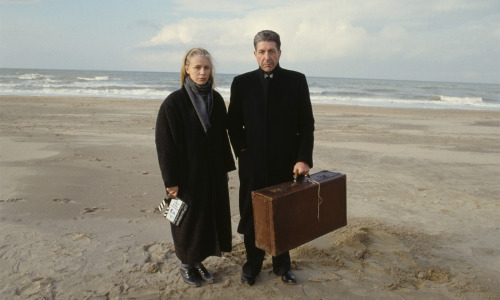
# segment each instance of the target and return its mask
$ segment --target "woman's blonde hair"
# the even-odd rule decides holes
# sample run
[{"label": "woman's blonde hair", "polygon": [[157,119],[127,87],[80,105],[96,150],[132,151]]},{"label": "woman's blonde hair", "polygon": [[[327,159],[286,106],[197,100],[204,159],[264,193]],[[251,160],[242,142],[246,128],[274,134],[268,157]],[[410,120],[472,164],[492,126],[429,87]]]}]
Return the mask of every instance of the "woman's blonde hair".
[{"label": "woman's blonde hair", "polygon": [[212,82],[212,86],[216,85],[215,84],[213,75],[214,73],[214,67],[212,61],[211,55],[210,54],[206,49],[200,48],[193,48],[188,51],[184,57],[183,62],[181,67],[181,71],[180,76],[181,84],[184,84],[185,80],[188,75],[186,71],[186,67],[189,67],[191,60],[192,57],[197,56],[201,56],[205,57],[210,61],[211,71],[209,77],[210,81]]}]

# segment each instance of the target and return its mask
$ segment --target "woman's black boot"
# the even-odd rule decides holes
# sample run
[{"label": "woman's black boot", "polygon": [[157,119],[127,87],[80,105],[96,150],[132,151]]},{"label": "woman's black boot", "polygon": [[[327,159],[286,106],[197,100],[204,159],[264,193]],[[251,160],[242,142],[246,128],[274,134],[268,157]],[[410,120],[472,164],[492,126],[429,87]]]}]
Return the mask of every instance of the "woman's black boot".
[{"label": "woman's black boot", "polygon": [[185,264],[181,264],[179,271],[184,281],[188,284],[197,287],[201,285],[197,277],[196,276],[196,269],[191,265]]},{"label": "woman's black boot", "polygon": [[207,282],[208,283],[212,283],[214,280],[214,276],[210,273],[208,271],[203,265],[202,263],[196,263],[195,262],[194,267],[198,272],[203,281]]}]

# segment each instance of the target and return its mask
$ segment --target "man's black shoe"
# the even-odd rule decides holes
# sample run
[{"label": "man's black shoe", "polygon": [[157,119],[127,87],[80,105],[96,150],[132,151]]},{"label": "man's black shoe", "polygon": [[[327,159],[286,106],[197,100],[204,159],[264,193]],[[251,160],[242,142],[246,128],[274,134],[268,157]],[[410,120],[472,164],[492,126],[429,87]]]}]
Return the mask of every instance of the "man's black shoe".
[{"label": "man's black shoe", "polygon": [[203,265],[202,263],[197,263],[193,265],[195,266],[194,267],[198,272],[202,280],[208,283],[212,283],[214,280],[214,276],[210,273],[208,271]]},{"label": "man's black shoe", "polygon": [[294,285],[298,283],[297,282],[295,275],[290,271],[286,271],[282,276],[282,281],[286,284]]},{"label": "man's black shoe", "polygon": [[245,273],[242,273],[241,276],[241,283],[246,285],[251,286],[255,284],[255,276],[250,275]]},{"label": "man's black shoe", "polygon": [[187,284],[198,287],[199,286],[201,285],[196,276],[195,269],[195,268],[191,266],[187,267],[181,266],[179,270],[180,273],[183,279]]}]

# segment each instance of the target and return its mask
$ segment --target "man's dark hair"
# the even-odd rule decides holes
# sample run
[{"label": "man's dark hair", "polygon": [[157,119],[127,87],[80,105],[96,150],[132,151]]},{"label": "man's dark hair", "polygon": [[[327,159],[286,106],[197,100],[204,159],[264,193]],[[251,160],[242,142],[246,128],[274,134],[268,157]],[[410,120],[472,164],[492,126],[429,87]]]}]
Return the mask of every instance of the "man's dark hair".
[{"label": "man's dark hair", "polygon": [[258,32],[254,38],[254,47],[256,51],[257,49],[257,43],[263,41],[274,41],[276,44],[278,52],[280,49],[281,43],[279,34],[273,31],[269,30],[264,30],[259,32]]}]

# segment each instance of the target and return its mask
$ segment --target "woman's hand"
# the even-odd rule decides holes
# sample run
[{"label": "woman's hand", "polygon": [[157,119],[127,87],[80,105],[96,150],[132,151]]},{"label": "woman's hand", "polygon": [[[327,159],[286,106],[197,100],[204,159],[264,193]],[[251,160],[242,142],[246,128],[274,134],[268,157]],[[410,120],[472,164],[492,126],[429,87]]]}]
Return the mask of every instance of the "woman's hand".
[{"label": "woman's hand", "polygon": [[178,186],[173,186],[175,187],[168,187],[167,186],[166,191],[175,197],[177,197],[178,191]]}]

